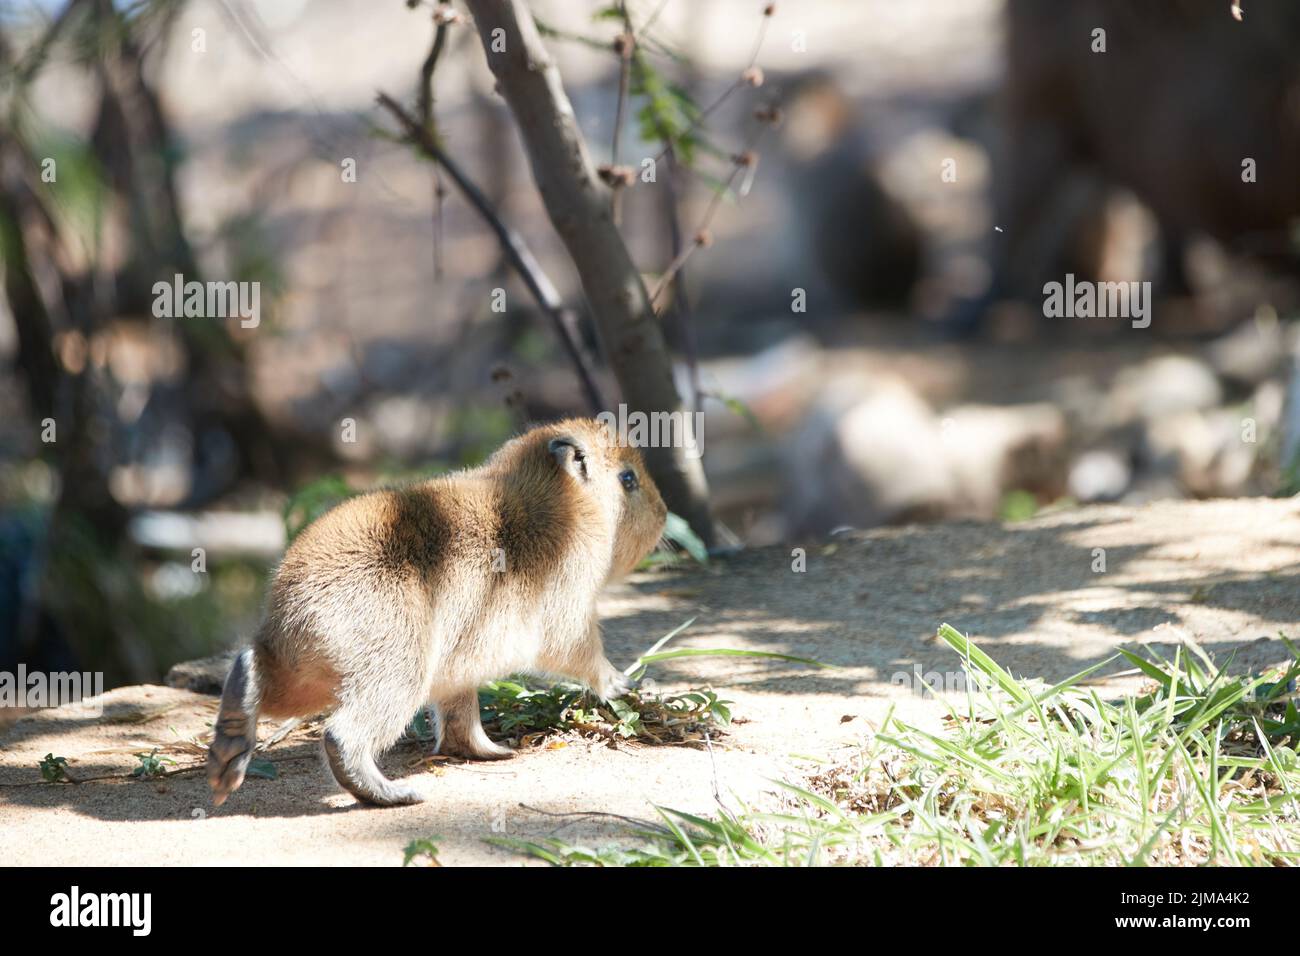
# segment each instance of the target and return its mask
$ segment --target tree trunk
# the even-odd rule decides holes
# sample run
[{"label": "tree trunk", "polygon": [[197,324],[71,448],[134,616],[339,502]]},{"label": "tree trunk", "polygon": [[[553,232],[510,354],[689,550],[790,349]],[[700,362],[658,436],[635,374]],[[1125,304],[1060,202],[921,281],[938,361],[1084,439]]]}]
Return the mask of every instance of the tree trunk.
[{"label": "tree trunk", "polygon": [[[468,0],[490,67],[519,127],[534,177],[549,217],[575,265],[596,323],[605,355],[617,379],[629,412],[687,413],[673,380],[671,359],[642,279],[612,218],[610,193],[597,177],[558,71],[544,46],[529,9],[517,0]],[[699,459],[687,457],[682,447],[649,447],[642,449],[651,474],[670,509],[685,519],[708,546],[715,540],[704,473]]]},{"label": "tree trunk", "polygon": [[[102,93],[90,144],[108,185],[120,201],[115,207],[127,210],[123,230],[130,238],[129,258],[115,278],[115,311],[128,316],[147,316],[153,306],[153,283],[181,274],[188,280],[203,281],[186,232],[175,182],[175,140],[157,92],[146,78],[145,48],[111,0],[84,0],[90,5],[101,47],[91,63]],[[191,493],[183,505],[194,508],[217,497],[244,476],[275,483],[287,480],[299,459],[329,460],[322,449],[276,435],[253,397],[244,346],[233,338],[224,324],[177,321],[173,327],[187,359],[186,386],[174,396],[182,406],[195,442]],[[203,437],[225,433],[239,454],[231,466],[211,461],[204,451]]]}]

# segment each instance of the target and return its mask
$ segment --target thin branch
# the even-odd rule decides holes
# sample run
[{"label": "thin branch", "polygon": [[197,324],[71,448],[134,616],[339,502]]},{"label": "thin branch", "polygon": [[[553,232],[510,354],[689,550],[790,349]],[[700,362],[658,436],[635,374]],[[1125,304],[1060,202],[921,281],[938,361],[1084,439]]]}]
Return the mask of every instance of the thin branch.
[{"label": "thin branch", "polygon": [[432,216],[433,238],[433,261],[435,281],[441,281],[443,277],[444,217],[444,207],[446,190],[436,164],[433,171],[433,212]]},{"label": "thin branch", "polygon": [[419,109],[421,122],[427,127],[431,127],[433,119],[432,111],[433,103],[433,75],[446,42],[447,33],[450,22],[446,18],[438,20],[433,43],[429,52],[422,64],[420,73],[421,83],[419,90]]},{"label": "thin branch", "polygon": [[[746,86],[759,87],[763,81],[762,71],[757,67],[757,60],[765,38],[769,22],[775,11],[775,5],[769,3],[764,8],[755,42],[748,63],[735,80],[708,106],[696,116],[678,138],[684,138],[699,128],[708,118],[715,111],[738,90]],[[663,150],[655,157],[655,164],[665,157],[668,147]]]},{"label": "thin branch", "polygon": [[662,0],[652,12],[643,25],[641,30],[642,36],[646,35],[653,26],[669,3],[669,0]]},{"label": "thin branch", "polygon": [[674,280],[687,261],[696,249],[710,245],[712,241],[710,230],[711,223],[719,208],[723,196],[732,189],[735,181],[748,164],[739,161],[744,157],[748,157],[752,162],[757,160],[752,151],[739,155],[731,173],[722,188],[716,190],[696,231],[690,244],[683,247],[662,275],[651,293],[651,301],[652,307],[657,303],[663,293]]},{"label": "thin branch", "polygon": [[16,85],[20,87],[27,85],[42,67],[54,45],[72,17],[81,0],[69,0],[65,7],[49,24],[39,40],[23,57],[23,61],[15,65],[14,75],[17,81]]},{"label": "thin branch", "polygon": [[758,32],[747,67],[747,69],[755,67],[765,38],[769,23],[775,11],[775,4],[768,3],[764,8]]},{"label": "thin branch", "polygon": [[[698,360],[685,284],[685,275],[679,266],[673,281],[674,292],[673,309],[681,349],[686,362],[691,393],[691,408],[697,412],[701,411],[702,401]],[[679,202],[678,180],[683,167],[678,163],[671,132],[656,112],[654,118],[655,133],[665,144],[665,187],[671,255],[676,259],[683,252],[683,240]],[[648,70],[641,48],[633,49],[633,66],[642,70]],[[641,31],[643,35],[667,4],[665,0],[654,12]]]},{"label": "thin branch", "polygon": [[733,157],[734,166],[723,186],[715,191],[691,243],[679,251],[651,293],[652,308],[667,287],[671,284],[694,251],[713,242],[709,229],[725,194],[729,192],[742,172],[746,173],[745,182],[740,191],[742,196],[747,194],[758,164],[757,147],[768,130],[781,122],[781,109],[773,102],[755,112],[754,117],[761,124],[751,136],[745,150]]},{"label": "thin branch", "polygon": [[[703,223],[688,248],[683,242],[678,205],[677,179],[682,169],[678,163],[673,134],[661,121],[657,121],[655,132],[665,145],[654,162],[667,161],[666,187],[673,263],[651,295],[652,305],[670,284],[674,289],[673,312],[681,346],[688,369],[693,408],[699,412],[703,395],[685,285],[684,264],[696,247],[708,244],[708,229],[721,195],[716,195]],[[695,118],[686,132],[696,129],[734,92],[744,86],[760,86],[763,80],[762,73],[756,65],[775,6],[767,3],[764,8],[754,45],[746,67],[735,81],[718,99]],[[624,55],[624,69],[622,80],[626,82],[629,72],[628,67],[647,69],[638,40],[648,35],[650,29],[666,7],[668,0],[663,0],[653,11],[639,32],[633,31],[625,0],[618,7],[623,16],[626,36],[632,39],[621,51]],[[756,163],[753,153],[748,151],[735,159],[736,165],[723,192],[728,191],[739,172],[742,157],[749,171],[742,193],[747,193]],[[617,166],[618,129],[616,129],[613,163]],[[618,207],[618,188],[615,188],[615,212]],[[620,116],[623,105],[620,89]]]},{"label": "thin branch", "polygon": [[569,358],[577,372],[585,394],[593,410],[600,410],[606,407],[576,340],[569,332],[563,318],[563,307],[559,294],[520,235],[503,222],[488,199],[447,154],[429,131],[387,94],[379,93],[376,101],[397,120],[409,140],[429,158],[440,165],[496,235],[509,262],[553,325]]},{"label": "thin branch", "polygon": [[[437,7],[433,16],[436,26],[434,39],[429,52],[422,64],[420,73],[419,108],[421,123],[432,133],[434,129],[433,104],[433,75],[445,46],[449,27],[459,16],[453,12],[447,13],[443,7]],[[446,192],[437,163],[433,172],[433,260],[435,282],[443,278],[443,247],[444,199]]]},{"label": "thin branch", "polygon": [[[680,264],[673,278],[673,306],[682,350],[687,366],[692,396],[692,409],[698,413],[702,406],[702,396],[698,358],[685,282],[685,274]],[[666,174],[665,184],[667,196],[671,250],[675,258],[681,255],[684,248],[678,197],[677,180],[680,168],[676,156],[676,151],[670,145],[666,157]]]},{"label": "thin branch", "polygon": [[[612,139],[611,166],[614,171],[619,167],[620,140],[628,99],[632,62],[636,47],[636,37],[627,6],[626,0],[620,0],[618,7],[622,17],[624,33],[614,42],[614,48],[620,58],[620,71],[618,97]],[[614,177],[612,182],[611,213],[615,224],[619,225],[621,218],[621,199],[626,183],[622,177]]]}]

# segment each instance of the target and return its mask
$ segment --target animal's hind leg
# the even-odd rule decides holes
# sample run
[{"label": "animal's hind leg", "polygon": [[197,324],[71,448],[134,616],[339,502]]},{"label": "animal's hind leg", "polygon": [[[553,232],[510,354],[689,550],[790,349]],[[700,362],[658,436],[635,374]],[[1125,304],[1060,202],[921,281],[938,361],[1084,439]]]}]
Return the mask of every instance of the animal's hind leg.
[{"label": "animal's hind leg", "polygon": [[391,806],[422,802],[424,796],[416,786],[409,782],[395,782],[385,777],[376,764],[375,756],[396,741],[416,709],[415,704],[407,710],[400,707],[367,706],[354,702],[340,708],[328,719],[322,747],[329,766],[339,784],[360,801],[380,806]]},{"label": "animal's hind leg", "polygon": [[515,752],[490,740],[482,726],[477,689],[471,689],[437,699],[435,703],[438,712],[440,736],[438,751],[444,754],[451,754],[471,759],[501,759],[513,757]]}]

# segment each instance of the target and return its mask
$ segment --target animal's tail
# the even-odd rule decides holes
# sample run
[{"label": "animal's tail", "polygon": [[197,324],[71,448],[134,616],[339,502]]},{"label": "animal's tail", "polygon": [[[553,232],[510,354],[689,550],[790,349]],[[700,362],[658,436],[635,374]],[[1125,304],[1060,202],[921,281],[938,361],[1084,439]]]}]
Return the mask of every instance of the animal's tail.
[{"label": "animal's tail", "polygon": [[237,655],[225,683],[207,759],[207,778],[213,793],[213,804],[218,807],[242,784],[256,744],[256,726],[262,695],[262,687],[256,667],[256,659],[252,648],[246,648]]}]

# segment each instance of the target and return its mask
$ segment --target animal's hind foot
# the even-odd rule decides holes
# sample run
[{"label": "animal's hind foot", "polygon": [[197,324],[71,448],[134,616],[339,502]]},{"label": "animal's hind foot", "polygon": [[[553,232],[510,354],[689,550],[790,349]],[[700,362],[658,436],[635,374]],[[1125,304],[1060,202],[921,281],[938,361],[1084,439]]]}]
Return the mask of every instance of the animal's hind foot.
[{"label": "animal's hind foot", "polygon": [[444,738],[437,752],[443,754],[456,756],[471,760],[499,760],[513,758],[517,752],[507,747],[493,742],[484,733],[481,740],[465,739],[444,734]]},{"label": "animal's hind foot", "polygon": [[494,742],[488,737],[482,726],[476,689],[470,689],[438,703],[437,708],[440,732],[438,753],[458,756],[466,759],[489,760],[509,759],[515,755],[515,751]]},{"label": "animal's hind foot", "polygon": [[327,730],[322,742],[323,750],[329,767],[340,786],[361,802],[377,806],[399,806],[424,802],[425,796],[414,783],[394,781],[384,777],[375,763],[373,756],[367,749],[346,744],[336,732]]}]

